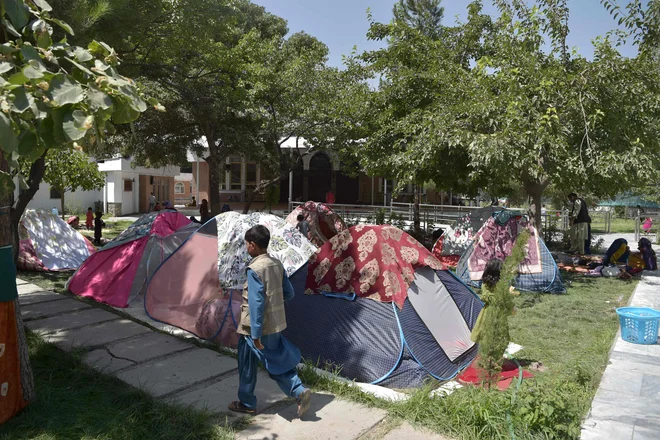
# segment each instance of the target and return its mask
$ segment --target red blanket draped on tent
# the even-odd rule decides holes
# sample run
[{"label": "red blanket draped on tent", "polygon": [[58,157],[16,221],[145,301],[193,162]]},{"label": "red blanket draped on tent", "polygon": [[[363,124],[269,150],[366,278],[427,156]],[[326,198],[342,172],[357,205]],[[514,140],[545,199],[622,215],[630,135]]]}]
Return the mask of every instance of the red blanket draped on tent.
[{"label": "red blanket draped on tent", "polygon": [[366,297],[385,302],[394,302],[402,309],[410,285],[414,280],[415,268],[428,267],[438,270],[444,269],[443,265],[421,244],[411,236],[400,229],[390,226],[358,225],[340,233],[327,242],[310,261],[306,294],[320,291],[354,293],[361,297]]}]

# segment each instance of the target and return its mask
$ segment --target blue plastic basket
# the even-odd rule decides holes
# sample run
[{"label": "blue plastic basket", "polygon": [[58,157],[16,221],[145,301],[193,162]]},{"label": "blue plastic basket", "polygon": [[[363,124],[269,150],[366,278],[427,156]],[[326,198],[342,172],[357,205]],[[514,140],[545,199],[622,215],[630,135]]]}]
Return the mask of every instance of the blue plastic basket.
[{"label": "blue plastic basket", "polygon": [[635,307],[623,307],[616,310],[620,320],[621,332],[621,336],[623,340],[633,343],[638,344],[648,345],[657,343],[658,335],[658,321],[660,318],[660,311],[651,308]]}]

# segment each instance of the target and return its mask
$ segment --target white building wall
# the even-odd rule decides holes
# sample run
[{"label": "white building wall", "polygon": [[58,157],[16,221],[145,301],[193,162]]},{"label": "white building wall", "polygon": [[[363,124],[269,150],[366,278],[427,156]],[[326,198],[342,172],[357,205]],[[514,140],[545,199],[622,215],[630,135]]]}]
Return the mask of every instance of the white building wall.
[{"label": "white building wall", "polygon": [[[103,190],[99,191],[83,191],[69,192],[65,193],[65,206],[68,212],[73,212],[79,214],[86,212],[88,207],[95,208],[95,202],[103,200]],[[45,182],[41,182],[39,189],[28,205],[28,209],[37,209],[52,210],[55,206],[60,212],[61,208],[61,199],[50,199],[50,185]],[[15,190],[15,197],[18,197],[19,191]]]}]

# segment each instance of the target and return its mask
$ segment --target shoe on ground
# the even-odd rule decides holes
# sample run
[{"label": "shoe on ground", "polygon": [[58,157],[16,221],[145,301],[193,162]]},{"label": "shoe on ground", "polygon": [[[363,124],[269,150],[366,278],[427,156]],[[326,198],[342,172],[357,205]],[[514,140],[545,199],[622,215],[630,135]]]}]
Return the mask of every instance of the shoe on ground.
[{"label": "shoe on ground", "polygon": [[307,388],[299,397],[297,400],[298,405],[298,409],[297,413],[300,418],[307,412],[310,406],[311,395],[311,391]]}]

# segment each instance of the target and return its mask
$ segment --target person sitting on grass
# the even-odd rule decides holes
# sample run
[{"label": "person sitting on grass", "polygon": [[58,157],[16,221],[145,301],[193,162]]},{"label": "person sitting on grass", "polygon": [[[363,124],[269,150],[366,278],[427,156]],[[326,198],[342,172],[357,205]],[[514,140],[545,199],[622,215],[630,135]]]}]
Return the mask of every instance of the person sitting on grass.
[{"label": "person sitting on grass", "polygon": [[287,328],[284,303],[294,297],[295,292],[280,261],[268,255],[267,250],[270,240],[270,232],[264,225],[257,225],[246,231],[245,240],[248,253],[252,258],[247,269],[248,282],[243,294],[240,320],[236,331],[241,336],[238,343],[238,371],[239,377],[238,400],[228,405],[231,411],[255,415],[257,406],[255,391],[259,363],[261,362],[271,377],[288,397],[295,397],[298,405],[298,416],[302,417],[308,409],[310,404],[311,391],[305,388],[297,374],[296,367],[301,359],[300,350],[283,336],[281,332]]},{"label": "person sitting on grass", "polygon": [[300,214],[297,217],[297,223],[296,228],[304,237],[310,239],[309,234],[310,228],[309,223],[305,220],[304,215]]},{"label": "person sitting on grass", "polygon": [[104,222],[103,223],[102,216],[103,216],[102,212],[98,211],[96,213],[96,217],[94,223],[94,244],[99,245],[101,245],[102,234],[102,230]]}]

